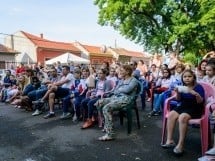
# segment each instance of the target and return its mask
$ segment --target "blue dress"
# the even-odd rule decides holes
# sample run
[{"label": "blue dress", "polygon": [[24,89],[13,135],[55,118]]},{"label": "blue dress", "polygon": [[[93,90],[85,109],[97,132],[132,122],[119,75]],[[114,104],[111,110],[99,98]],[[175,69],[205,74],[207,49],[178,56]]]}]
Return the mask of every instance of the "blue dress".
[{"label": "blue dress", "polygon": [[[190,115],[192,119],[193,118],[200,118],[203,112],[204,108],[204,100],[203,101],[202,103],[197,103],[196,98],[197,97],[189,93],[181,93],[181,103],[180,105],[173,108],[173,110],[180,114],[182,113],[186,113]],[[203,87],[199,84],[198,84],[192,89],[196,92],[200,94],[200,95],[203,99],[205,98],[205,93]]]}]

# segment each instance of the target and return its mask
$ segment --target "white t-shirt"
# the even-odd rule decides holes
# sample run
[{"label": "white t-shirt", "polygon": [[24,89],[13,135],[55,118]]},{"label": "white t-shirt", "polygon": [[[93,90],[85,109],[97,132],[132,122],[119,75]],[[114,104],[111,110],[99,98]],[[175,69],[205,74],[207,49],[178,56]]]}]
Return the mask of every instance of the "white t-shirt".
[{"label": "white t-shirt", "polygon": [[202,81],[205,82],[209,83],[215,86],[215,76],[211,77],[211,78],[206,75],[207,76],[204,76]]},{"label": "white t-shirt", "polygon": [[62,77],[61,79],[62,80],[60,81],[69,80],[69,81],[65,83],[60,87],[65,88],[69,88],[70,89],[73,84],[74,80],[73,74],[69,73],[67,75]]}]

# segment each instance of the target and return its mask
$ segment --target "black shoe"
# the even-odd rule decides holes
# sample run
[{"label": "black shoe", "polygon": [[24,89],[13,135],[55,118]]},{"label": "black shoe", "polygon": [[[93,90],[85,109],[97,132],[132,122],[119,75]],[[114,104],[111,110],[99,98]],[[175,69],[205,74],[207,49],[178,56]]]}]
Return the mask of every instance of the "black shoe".
[{"label": "black shoe", "polygon": [[151,116],[160,116],[161,114],[161,112],[159,111],[155,111],[155,113]]},{"label": "black shoe", "polygon": [[176,156],[180,156],[183,155],[184,151],[175,147],[173,150],[173,152]]},{"label": "black shoe", "polygon": [[50,112],[42,118],[46,119],[50,118],[55,117],[55,113],[50,113]]},{"label": "black shoe", "polygon": [[171,143],[167,144],[162,144],[161,147],[165,149],[168,149],[173,148],[177,145],[174,143]]},{"label": "black shoe", "polygon": [[157,116],[161,115],[161,112],[159,111],[152,111],[147,115],[152,116]]},{"label": "black shoe", "polygon": [[157,111],[150,111],[152,112],[148,113],[149,116],[153,116],[156,112]]}]

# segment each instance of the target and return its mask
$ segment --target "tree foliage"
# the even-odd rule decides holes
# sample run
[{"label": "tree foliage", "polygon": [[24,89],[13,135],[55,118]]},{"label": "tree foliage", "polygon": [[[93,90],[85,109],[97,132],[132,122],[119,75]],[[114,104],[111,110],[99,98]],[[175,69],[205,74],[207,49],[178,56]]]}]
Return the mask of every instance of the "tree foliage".
[{"label": "tree foliage", "polygon": [[94,0],[95,5],[99,6],[99,14],[98,23],[103,26],[110,25],[121,34],[127,38],[145,46],[146,50],[157,50],[174,51],[178,53],[185,51],[196,53],[202,50],[211,50],[215,49],[215,0]]},{"label": "tree foliage", "polygon": [[194,53],[186,53],[184,57],[183,56],[183,61],[189,64],[193,64],[194,65],[198,64],[198,59]]}]

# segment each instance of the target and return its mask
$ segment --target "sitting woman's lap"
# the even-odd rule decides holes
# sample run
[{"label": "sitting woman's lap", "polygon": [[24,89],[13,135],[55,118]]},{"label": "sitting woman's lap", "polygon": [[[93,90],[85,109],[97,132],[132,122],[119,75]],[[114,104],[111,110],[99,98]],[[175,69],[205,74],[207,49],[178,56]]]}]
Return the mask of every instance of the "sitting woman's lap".
[{"label": "sitting woman's lap", "polygon": [[108,110],[113,111],[119,110],[125,107],[130,104],[132,100],[129,97],[125,96],[123,96],[119,97],[113,96],[109,98],[104,98],[104,101],[102,105],[103,105],[103,112]]}]

